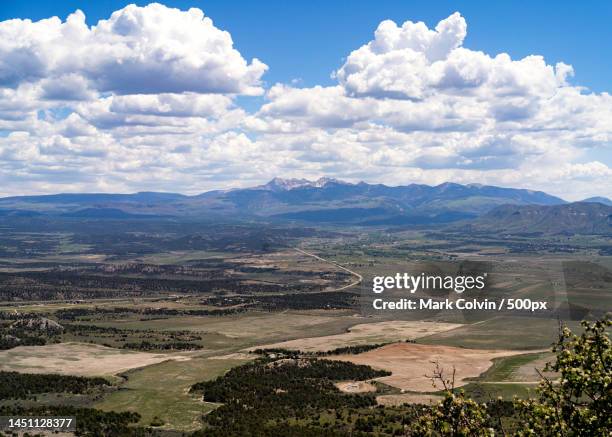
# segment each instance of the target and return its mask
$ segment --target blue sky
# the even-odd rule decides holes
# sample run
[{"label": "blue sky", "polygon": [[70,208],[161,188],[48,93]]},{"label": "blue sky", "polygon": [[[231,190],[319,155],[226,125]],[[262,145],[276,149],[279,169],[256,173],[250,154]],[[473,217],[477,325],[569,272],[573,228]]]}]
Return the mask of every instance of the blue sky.
[{"label": "blue sky", "polygon": [[93,191],[103,192],[172,191],[193,194],[212,189],[257,185],[275,177],[335,178],[392,184],[459,182],[489,184],[542,190],[571,200],[598,195],[612,196],[612,113],[611,2],[523,1],[352,1],[266,2],[226,1],[166,1],[162,3],[111,1],[33,1],[0,3],[0,195]]},{"label": "blue sky", "polygon": [[[380,21],[388,18],[400,23],[406,20],[423,21],[431,26],[456,11],[460,11],[469,23],[469,31],[464,46],[494,54],[504,50],[516,59],[535,53],[544,55],[549,64],[563,61],[574,66],[577,78],[573,82],[596,91],[612,91],[612,57],[609,52],[612,41],[612,2],[606,1],[466,1],[412,1],[408,0],[346,1],[313,0],[304,2],[270,0],[257,2],[251,1],[194,1],[162,1],[165,5],[181,8],[198,7],[214,20],[217,27],[231,32],[236,46],[246,58],[257,57],[272,67],[264,79],[269,82],[287,82],[296,78],[303,79],[303,85],[331,84],[330,73],[339,67],[347,53],[371,39],[372,33]],[[0,7],[0,20],[15,18],[29,18],[36,20],[55,15],[64,18],[78,8],[85,12],[88,24],[92,24],[129,4],[146,5],[150,1],[50,1],[30,0],[25,2],[1,2]]]}]

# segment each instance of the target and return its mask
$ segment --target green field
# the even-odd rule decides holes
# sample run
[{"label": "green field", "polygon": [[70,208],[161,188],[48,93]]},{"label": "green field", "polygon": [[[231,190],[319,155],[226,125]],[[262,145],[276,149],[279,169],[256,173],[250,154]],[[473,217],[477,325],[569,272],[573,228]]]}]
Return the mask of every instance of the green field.
[{"label": "green field", "polygon": [[491,367],[474,380],[477,382],[485,382],[489,384],[499,382],[530,382],[525,380],[537,381],[539,377],[536,370],[542,371],[544,362],[552,361],[553,355],[549,352],[538,353],[518,355],[494,359]]},{"label": "green field", "polygon": [[471,383],[461,388],[468,396],[480,402],[485,402],[500,397],[506,400],[511,400],[515,397],[525,398],[533,396],[537,384],[505,383]]},{"label": "green field", "polygon": [[[554,319],[529,317],[496,317],[480,322],[469,325],[447,332],[440,333],[419,339],[419,343],[446,345],[469,348],[526,350],[540,350],[549,349],[551,344],[556,340],[558,332],[558,321]],[[579,331],[579,323],[571,321],[567,324],[572,330]]]},{"label": "green field", "polygon": [[94,323],[95,325],[125,329],[148,329],[168,331],[181,331],[186,330],[200,333],[203,337],[209,339],[204,344],[207,349],[233,351],[262,344],[307,337],[314,337],[335,334],[342,332],[356,324],[377,321],[359,318],[344,311],[286,311],[284,312],[250,312],[245,314],[217,317],[213,316],[197,317],[172,317],[142,321],[136,318],[124,320],[112,320]]},{"label": "green field", "polygon": [[[184,239],[181,246],[163,247],[177,235],[154,232],[97,238],[88,234],[79,240],[60,235],[55,246],[46,249],[47,236],[39,235],[40,249],[36,258],[27,259],[22,235],[15,237],[21,256],[0,259],[0,289],[6,297],[0,308],[0,333],[38,336],[47,343],[25,347],[10,345],[0,363],[8,370],[113,376],[114,386],[103,392],[84,395],[42,394],[38,403],[76,404],[111,411],[133,411],[141,414],[140,426],[156,425],[166,431],[187,432],[201,428],[201,417],[218,407],[188,392],[191,385],[223,375],[227,370],[253,358],[245,349],[295,340],[295,350],[307,350],[307,341],[327,346],[332,341],[326,337],[344,333],[356,325],[398,320],[459,323],[464,326],[424,336],[414,336],[388,324],[369,336],[342,336],[342,344],[333,344],[333,348],[411,339],[420,345],[453,346],[459,348],[519,351],[513,356],[483,362],[463,390],[477,400],[530,396],[544,363],[551,358],[549,347],[557,338],[559,323],[554,313],[543,317],[521,317],[498,312],[422,311],[371,313],[360,307],[371,295],[371,277],[414,271],[453,273],[475,261],[491,261],[489,296],[496,298],[521,297],[558,303],[564,299],[573,305],[572,311],[593,315],[610,306],[609,273],[598,266],[612,265],[612,257],[593,257],[585,262],[584,241],[578,253],[558,253],[553,246],[570,244],[563,240],[500,239],[493,236],[479,240],[456,233],[433,233],[411,230],[394,233],[381,230],[364,233],[352,228],[332,230],[326,237],[290,240],[272,250],[248,249],[224,241],[206,248],[216,235]],[[353,414],[341,409],[341,416],[322,410],[319,423],[323,426],[377,414],[397,414],[393,408],[367,408]],[[16,333],[11,330],[21,312],[26,320],[50,320],[63,325],[60,333],[37,328],[37,324]],[[410,394],[397,387],[376,382],[377,396]],[[111,354],[115,363],[125,358],[125,366],[113,367],[102,359]],[[406,351],[395,374],[400,375],[405,361],[415,357]],[[577,316],[567,323],[574,332],[580,332]],[[344,288],[362,274],[365,283]],[[574,266],[573,275],[562,275],[565,265]],[[317,256],[295,251],[296,246]],[[49,358],[49,350],[62,359]],[[340,270],[338,264],[357,274]]]},{"label": "green field", "polygon": [[156,416],[164,423],[162,428],[186,431],[194,430],[200,427],[200,417],[213,409],[215,405],[207,403],[201,401],[200,397],[189,393],[189,387],[197,382],[212,379],[222,374],[230,368],[245,362],[244,360],[194,358],[188,361],[169,361],[127,372],[123,375],[128,379],[119,389],[93,406],[108,411],[137,411],[142,417],[140,424],[148,426]]}]

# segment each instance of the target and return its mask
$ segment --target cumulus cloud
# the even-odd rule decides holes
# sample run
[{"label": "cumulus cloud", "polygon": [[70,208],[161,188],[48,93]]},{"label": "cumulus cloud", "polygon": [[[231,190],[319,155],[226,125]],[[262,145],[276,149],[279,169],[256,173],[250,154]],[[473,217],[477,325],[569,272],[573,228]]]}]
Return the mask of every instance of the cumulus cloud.
[{"label": "cumulus cloud", "polygon": [[461,45],[466,35],[466,22],[460,14],[456,13],[438,24],[435,30],[430,30],[423,22],[415,23],[407,21],[400,28],[392,20],[384,20],[377,28],[374,40],[351,53],[346,62],[335,74],[341,84],[353,95],[365,95],[412,98],[421,98],[427,82],[427,68],[433,63],[448,56],[451,51]]},{"label": "cumulus cloud", "polygon": [[439,22],[434,31],[421,22],[415,23],[407,21],[400,27],[390,20],[383,21],[376,30],[374,40],[354,51],[349,55],[345,63],[334,75],[351,96],[368,96],[418,100],[440,93],[484,96],[551,96],[558,86],[566,84],[566,78],[573,73],[571,66],[561,63],[554,67],[547,65],[541,56],[530,56],[514,62],[508,55],[503,53],[494,57],[462,47],[463,41],[467,33],[467,25],[464,18],[457,12]]},{"label": "cumulus cloud", "polygon": [[[468,25],[458,12],[429,28],[425,23],[382,21],[369,42],[351,52],[333,75],[337,83],[330,86],[299,87],[298,81],[265,88],[261,78],[268,67],[256,59],[248,61],[234,48],[231,34],[218,28],[199,8],[182,11],[154,3],[145,7],[127,6],[91,27],[86,24],[84,14],[78,10],[63,21],[55,17],[40,21],[8,20],[0,24],[0,194],[70,191],[106,191],[169,190],[195,194],[209,189],[256,185],[278,174],[299,177],[327,176],[392,184],[457,182],[501,185],[540,189],[571,199],[596,195],[612,195],[612,163],[602,158],[612,143],[612,95],[591,93],[570,83],[575,70],[564,62],[551,65],[538,54],[515,60],[505,53],[489,54],[463,47]],[[239,96],[264,94],[262,106],[250,112],[240,106]]]},{"label": "cumulus cloud", "polygon": [[59,85],[63,82],[78,82],[78,89],[87,86],[97,91],[121,94],[172,93],[190,92],[207,93],[229,93],[253,95],[261,94],[260,78],[268,67],[256,58],[248,63],[234,47],[230,34],[215,27],[211,19],[198,8],[183,11],[155,3],[144,7],[130,5],[113,13],[109,19],[100,21],[94,26],[88,28],[82,11],[76,11],[63,22],[56,17],[35,22],[17,19],[0,22],[0,86],[15,88],[24,83],[46,80],[44,97],[57,98],[69,98]]},{"label": "cumulus cloud", "polygon": [[[492,55],[462,47],[468,28],[463,17],[456,12],[431,30],[423,23],[404,22],[401,26],[389,20],[382,22],[375,31],[373,40],[350,53],[343,65],[333,74],[339,84],[328,87],[298,88],[285,85],[275,85],[265,94],[268,100],[259,111],[260,130],[291,148],[303,147],[302,160],[326,158],[348,160],[371,178],[401,183],[412,182],[401,178],[405,173],[429,183],[440,181],[440,177],[467,182],[495,182],[528,187],[530,183],[546,191],[545,174],[556,194],[567,195],[554,181],[563,178],[587,185],[586,178],[578,181],[580,164],[567,171],[566,163],[584,158],[592,149],[608,149],[612,141],[612,125],[605,121],[612,118],[611,95],[590,93],[568,83],[574,72],[572,66],[562,63],[549,65],[542,56],[533,55],[517,60],[504,53]],[[589,165],[589,183],[597,181],[612,190],[608,173]],[[326,151],[314,146],[323,131],[329,147]],[[297,146],[293,132],[300,132],[301,142]]]},{"label": "cumulus cloud", "polygon": [[174,129],[180,126],[188,126],[205,123],[221,123],[221,119],[226,122],[232,119],[231,113],[242,114],[242,111],[236,109],[230,97],[222,95],[207,94],[203,95],[193,94],[165,94],[149,95],[138,94],[132,95],[112,96],[101,98],[94,101],[81,103],[74,107],[75,113],[92,125],[102,129],[109,129],[125,127],[135,128],[142,126],[154,130],[170,128]]}]

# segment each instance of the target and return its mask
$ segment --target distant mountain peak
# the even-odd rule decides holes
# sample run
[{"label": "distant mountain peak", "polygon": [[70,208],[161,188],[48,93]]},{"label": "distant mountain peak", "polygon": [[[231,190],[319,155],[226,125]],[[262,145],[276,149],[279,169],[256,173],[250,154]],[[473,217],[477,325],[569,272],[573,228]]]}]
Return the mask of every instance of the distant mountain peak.
[{"label": "distant mountain peak", "polygon": [[289,190],[307,185],[310,182],[306,179],[302,179],[292,178],[288,179],[276,177],[264,185],[257,188],[267,189],[273,191],[282,191]]},{"label": "distant mountain peak", "polygon": [[311,183],[313,187],[323,187],[331,183],[335,184],[346,185],[353,185],[349,183],[335,178],[324,177],[322,177]]},{"label": "distant mountain peak", "polygon": [[285,178],[275,177],[268,183],[257,188],[260,188],[272,191],[287,191],[299,188],[322,188],[330,184],[334,184],[353,185],[351,184],[334,178],[322,177],[313,181],[303,178],[299,179],[295,178]]}]

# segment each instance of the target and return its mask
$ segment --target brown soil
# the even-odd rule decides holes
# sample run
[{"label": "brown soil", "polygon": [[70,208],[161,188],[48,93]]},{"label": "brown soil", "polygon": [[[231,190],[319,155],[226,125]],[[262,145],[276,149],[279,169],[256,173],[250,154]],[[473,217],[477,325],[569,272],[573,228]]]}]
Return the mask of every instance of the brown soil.
[{"label": "brown soil", "polygon": [[356,355],[342,355],[334,357],[325,357],[329,359],[348,361],[390,371],[393,375],[377,379],[386,384],[408,391],[423,392],[430,392],[442,389],[439,383],[434,386],[430,377],[434,373],[436,361],[442,369],[446,378],[451,378],[455,369],[455,386],[460,386],[468,383],[467,379],[479,376],[490,367],[494,358],[525,353],[521,351],[468,349],[446,346],[425,345],[409,343],[397,343]]}]

